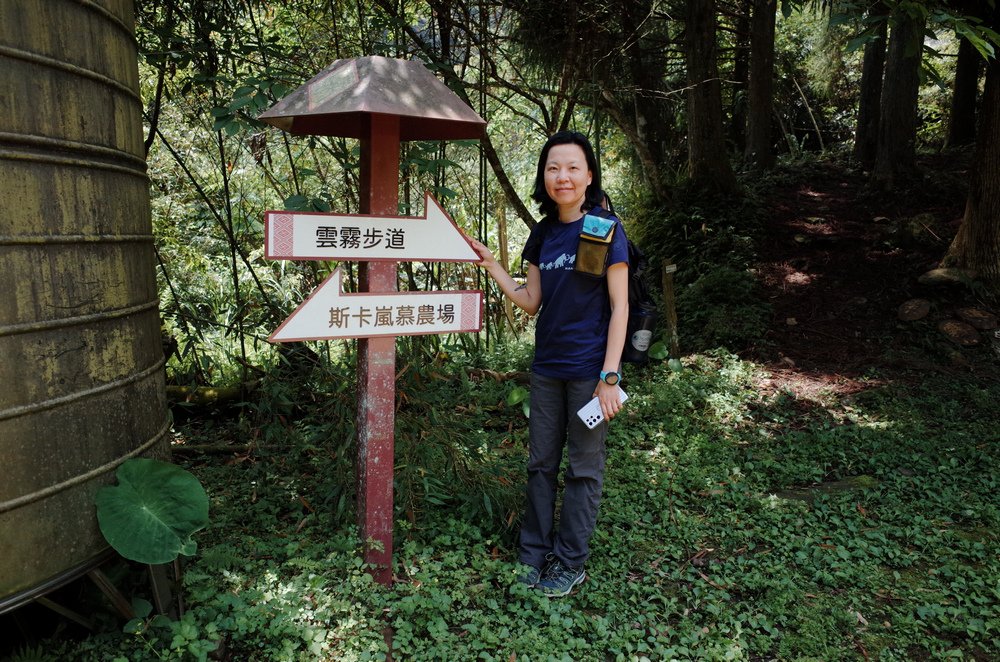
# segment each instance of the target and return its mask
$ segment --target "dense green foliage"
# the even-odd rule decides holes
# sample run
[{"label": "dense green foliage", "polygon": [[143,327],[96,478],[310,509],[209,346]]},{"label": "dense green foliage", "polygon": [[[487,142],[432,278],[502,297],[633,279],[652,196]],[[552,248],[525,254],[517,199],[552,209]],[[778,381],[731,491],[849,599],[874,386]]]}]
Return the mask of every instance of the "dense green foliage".
[{"label": "dense green foliage", "polygon": [[[423,191],[432,190],[461,227],[503,253],[514,271],[534,208],[528,202],[536,152],[544,137],[558,128],[573,128],[590,134],[600,156],[606,186],[628,226],[653,260],[682,259],[681,284],[699,281],[709,300],[725,301],[727,283],[747,279],[757,225],[738,201],[684,192],[687,159],[683,41],[687,3],[633,0],[620,6],[600,0],[562,3],[430,3],[254,2],[169,0],[139,4],[137,16],[163,319],[170,353],[167,376],[174,383],[221,386],[254,381],[281,361],[264,338],[337,264],[263,261],[262,220],[267,208],[357,212],[359,203],[359,145],[345,138],[287,135],[256,120],[261,112],[336,59],[375,54],[422,60],[488,122],[486,139],[478,143],[405,142],[401,156],[400,213],[419,214]],[[854,133],[862,47],[882,18],[866,14],[869,3],[781,2],[775,41],[774,151],[791,164],[809,154],[841,149]],[[967,37],[986,55],[992,47],[986,21],[936,3],[887,2],[899,11],[925,13],[933,36],[925,55],[917,145],[932,150],[943,145],[958,34]],[[719,67],[730,154],[721,151],[712,158],[727,159],[740,151],[742,107],[745,103],[749,2],[719,2]],[[400,266],[402,289],[482,287],[497,296],[489,280],[467,266],[418,263]],[[734,334],[710,328],[689,347],[696,349],[744,341],[759,330],[760,306]],[[500,306],[488,307],[486,340],[492,342],[524,324],[523,319],[506,320]],[[705,278],[719,264],[736,269],[731,278]],[[432,338],[413,345],[434,356],[438,339]],[[347,264],[348,290],[356,287],[355,265]]]},{"label": "dense green foliage", "polygon": [[[404,448],[397,469],[401,491],[422,491],[419,510],[411,513],[405,496],[398,503],[395,586],[378,587],[365,571],[346,513],[338,514],[330,477],[343,475],[342,444],[330,429],[300,423],[286,428],[282,445],[267,444],[252,462],[196,463],[191,467],[211,489],[213,522],[199,537],[202,552],[184,568],[186,615],[176,622],[154,617],[124,633],[109,633],[60,649],[60,659],[200,659],[220,641],[229,655],[242,660],[385,659],[390,641],[395,659],[840,659],[989,658],[1000,654],[1000,569],[995,552],[1000,513],[995,432],[1000,424],[996,389],[954,378],[905,379],[841,398],[830,392],[813,401],[763,387],[768,377],[759,367],[723,353],[690,356],[679,374],[662,363],[630,375],[630,405],[612,427],[606,490],[586,582],[575,596],[552,601],[515,584],[511,532],[503,523],[519,502],[519,482],[505,472],[524,461],[523,413],[502,403],[509,384],[471,380],[464,368],[437,368],[400,390],[406,412],[434,402],[432,425],[417,425],[404,413],[396,439]],[[491,461],[467,465],[464,480],[462,464],[488,450]],[[232,431],[215,427],[212,438]],[[417,487],[421,473],[432,482]]]}]

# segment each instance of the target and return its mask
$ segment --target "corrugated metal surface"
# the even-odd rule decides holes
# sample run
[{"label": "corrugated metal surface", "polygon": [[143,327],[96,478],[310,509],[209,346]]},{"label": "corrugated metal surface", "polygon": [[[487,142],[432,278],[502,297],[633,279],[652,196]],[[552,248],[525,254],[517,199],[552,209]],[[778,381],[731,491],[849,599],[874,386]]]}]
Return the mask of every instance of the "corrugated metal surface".
[{"label": "corrugated metal surface", "polygon": [[93,495],[99,487],[114,480],[114,469],[129,456],[165,454],[169,424],[164,389],[147,177],[144,158],[132,0],[6,0],[0,4],[0,475],[0,611],[10,608],[54,582],[67,582],[107,550],[94,516]]}]

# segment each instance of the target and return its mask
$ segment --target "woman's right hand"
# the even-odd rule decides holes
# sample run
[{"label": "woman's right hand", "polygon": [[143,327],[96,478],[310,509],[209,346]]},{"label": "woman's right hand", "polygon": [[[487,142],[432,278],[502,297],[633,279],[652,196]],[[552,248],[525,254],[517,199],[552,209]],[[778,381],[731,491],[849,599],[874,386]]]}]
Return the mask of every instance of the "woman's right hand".
[{"label": "woman's right hand", "polygon": [[476,263],[479,266],[489,271],[489,270],[497,265],[497,262],[495,257],[486,245],[473,238],[466,236],[472,247],[480,257],[480,262]]},{"label": "woman's right hand", "polygon": [[494,255],[486,245],[466,234],[465,237],[480,258],[477,266],[485,269],[493,280],[497,282],[504,294],[508,298],[516,305],[530,315],[536,314],[541,304],[540,273],[536,266],[529,264],[526,281],[522,283],[515,281],[497,261]]}]

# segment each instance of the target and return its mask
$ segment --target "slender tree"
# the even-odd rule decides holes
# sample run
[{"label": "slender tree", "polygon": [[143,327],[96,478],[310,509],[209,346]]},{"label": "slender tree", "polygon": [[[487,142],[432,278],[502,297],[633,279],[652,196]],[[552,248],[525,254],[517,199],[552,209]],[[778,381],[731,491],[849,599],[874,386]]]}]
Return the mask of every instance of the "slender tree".
[{"label": "slender tree", "polygon": [[890,32],[884,86],[882,95],[876,158],[873,174],[873,182],[881,188],[892,189],[900,179],[916,171],[916,139],[919,80],[926,8],[912,3],[897,6],[890,18]]},{"label": "slender tree", "polygon": [[734,49],[732,81],[734,87],[730,109],[730,138],[739,153],[743,153],[746,148],[746,142],[748,114],[748,92],[750,72],[751,25],[750,20],[754,0],[739,0],[735,24],[735,44]]},{"label": "slender tree", "polygon": [[874,166],[878,142],[878,131],[885,62],[886,44],[888,31],[885,16],[888,11],[884,3],[877,2],[869,11],[867,18],[874,35],[865,45],[860,86],[860,92],[853,155],[866,169]]},{"label": "slender tree", "polygon": [[959,146],[972,144],[975,139],[976,108],[979,74],[981,70],[982,59],[969,39],[959,35],[959,47],[950,107],[949,125],[947,142],[948,146]]},{"label": "slender tree", "polygon": [[716,59],[717,54],[716,35],[716,9],[714,0],[688,0],[685,48],[688,86],[687,96],[688,156],[688,177],[693,186],[720,193],[732,193],[738,190],[738,186],[727,154],[723,130],[721,88]]},{"label": "slender tree", "polygon": [[667,196],[662,179],[661,168],[665,161],[668,148],[668,124],[662,120],[666,102],[662,93],[663,57],[658,48],[640,37],[642,30],[641,22],[652,8],[646,1],[631,3],[627,11],[622,12],[621,18],[626,40],[623,48],[634,87],[634,120],[637,154],[639,150],[648,151],[650,160],[644,164],[646,179],[655,198],[662,203]]},{"label": "slender tree", "polygon": [[777,5],[777,0],[754,0],[751,22],[751,41],[748,98],[748,111],[745,159],[759,169],[765,169],[774,165],[775,157],[772,145],[772,116],[774,84],[775,25]]}]

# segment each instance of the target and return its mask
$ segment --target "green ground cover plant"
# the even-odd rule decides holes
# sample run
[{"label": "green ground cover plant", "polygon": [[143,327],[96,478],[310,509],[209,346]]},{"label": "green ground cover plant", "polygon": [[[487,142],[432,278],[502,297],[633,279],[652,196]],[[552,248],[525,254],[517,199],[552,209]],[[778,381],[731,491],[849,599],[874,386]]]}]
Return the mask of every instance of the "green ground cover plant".
[{"label": "green ground cover plant", "polygon": [[208,496],[193,475],[174,464],[151,458],[132,458],[123,463],[116,472],[118,485],[102,487],[95,499],[98,520],[102,533],[115,550],[125,558],[143,563],[158,564],[172,562],[179,554],[194,555],[198,546],[191,536],[208,523]]},{"label": "green ground cover plant", "polygon": [[389,589],[373,583],[364,566],[353,527],[350,485],[332,489],[333,480],[349,481],[350,446],[309,416],[289,423],[284,438],[227,463],[194,457],[189,464],[211,495],[212,523],[197,535],[200,553],[186,563],[183,580],[187,610],[177,622],[154,616],[53,650],[61,659],[98,660],[190,659],[295,660],[598,660],[730,659],[739,660],[928,659],[990,659],[1000,655],[1000,563],[995,552],[998,534],[997,386],[961,377],[935,376],[876,383],[854,395],[803,401],[787,391],[764,388],[761,367],[721,351],[686,357],[680,373],[661,362],[626,375],[631,401],[611,429],[606,490],[586,583],[566,599],[548,599],[515,583],[514,537],[525,448],[524,411],[505,402],[512,386],[459,361],[414,374],[402,383],[397,448],[396,583]]}]

